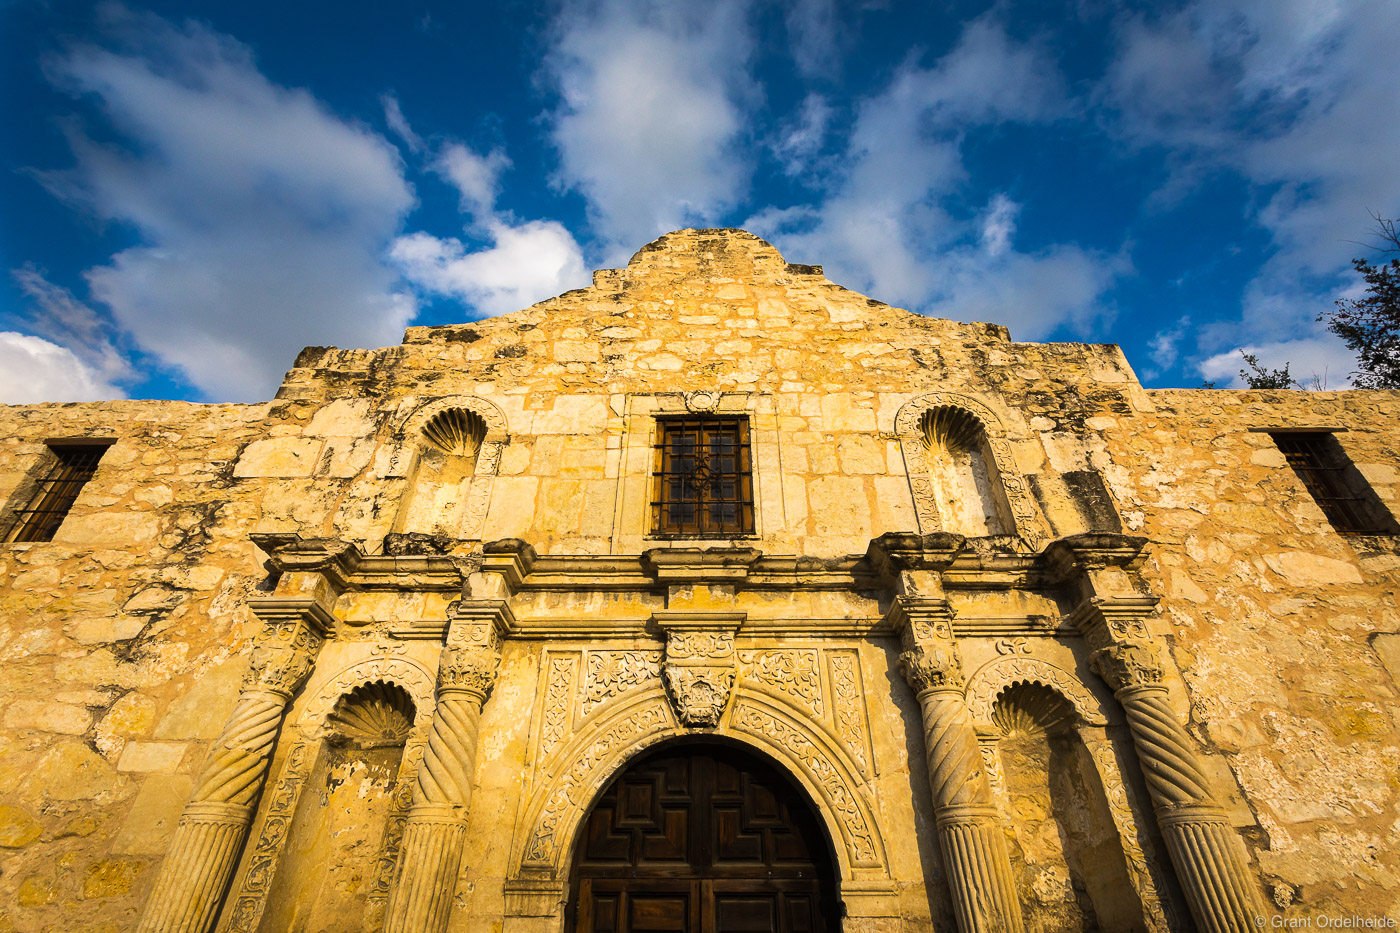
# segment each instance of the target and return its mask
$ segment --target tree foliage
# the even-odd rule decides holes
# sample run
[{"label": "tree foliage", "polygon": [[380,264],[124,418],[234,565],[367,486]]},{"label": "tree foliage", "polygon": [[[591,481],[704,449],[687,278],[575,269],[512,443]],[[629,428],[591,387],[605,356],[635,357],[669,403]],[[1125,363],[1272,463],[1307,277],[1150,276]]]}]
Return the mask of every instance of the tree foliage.
[{"label": "tree foliage", "polygon": [[[1338,335],[1358,356],[1360,368],[1354,375],[1354,385],[1359,388],[1400,388],[1400,258],[1393,258],[1387,263],[1375,264],[1363,259],[1353,259],[1353,266],[1366,282],[1366,293],[1362,298],[1337,300],[1335,310],[1319,315],[1318,320],[1325,320],[1330,331]],[[1383,243],[1376,249],[1384,255],[1400,253],[1400,232],[1396,228],[1396,222],[1373,214],[1376,224],[1375,234]]]},{"label": "tree foliage", "polygon": [[1260,365],[1257,355],[1239,350],[1249,369],[1240,369],[1240,375],[1250,389],[1291,389],[1304,387],[1290,374],[1290,363],[1285,363],[1281,369],[1266,369]]}]

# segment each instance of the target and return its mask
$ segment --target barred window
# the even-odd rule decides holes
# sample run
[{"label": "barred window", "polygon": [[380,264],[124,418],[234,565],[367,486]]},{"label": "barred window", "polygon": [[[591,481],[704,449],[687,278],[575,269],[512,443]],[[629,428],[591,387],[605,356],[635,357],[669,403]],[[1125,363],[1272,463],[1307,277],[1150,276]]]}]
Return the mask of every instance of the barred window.
[{"label": "barred window", "polygon": [[1338,532],[1346,534],[1395,534],[1400,529],[1374,491],[1351,463],[1331,432],[1317,431],[1269,432],[1275,443],[1330,523]]},{"label": "barred window", "polygon": [[10,543],[51,541],[83,487],[94,475],[100,458],[113,441],[76,443],[49,440],[48,445],[54,460],[39,481],[38,486],[26,507],[15,511],[15,520],[4,539]]},{"label": "barred window", "polygon": [[686,418],[659,420],[656,437],[652,507],[653,534],[701,535],[751,534],[754,529],[751,453],[747,418]]}]

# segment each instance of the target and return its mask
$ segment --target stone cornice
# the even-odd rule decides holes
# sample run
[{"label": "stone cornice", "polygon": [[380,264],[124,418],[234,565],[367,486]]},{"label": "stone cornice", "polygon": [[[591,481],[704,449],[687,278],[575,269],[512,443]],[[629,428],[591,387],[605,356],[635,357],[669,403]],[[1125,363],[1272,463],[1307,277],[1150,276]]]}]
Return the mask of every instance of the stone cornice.
[{"label": "stone cornice", "polygon": [[639,557],[643,572],[658,583],[666,585],[687,584],[741,583],[747,580],[751,568],[763,556],[761,551],[751,548],[712,547],[707,549],[693,548],[654,548],[646,551]]},{"label": "stone cornice", "polygon": [[1111,567],[1132,571],[1138,569],[1145,557],[1145,549],[1150,540],[1145,537],[1099,532],[1091,532],[1058,539],[1048,544],[1043,553],[1045,567],[1054,582],[1063,582],[1089,571]]}]

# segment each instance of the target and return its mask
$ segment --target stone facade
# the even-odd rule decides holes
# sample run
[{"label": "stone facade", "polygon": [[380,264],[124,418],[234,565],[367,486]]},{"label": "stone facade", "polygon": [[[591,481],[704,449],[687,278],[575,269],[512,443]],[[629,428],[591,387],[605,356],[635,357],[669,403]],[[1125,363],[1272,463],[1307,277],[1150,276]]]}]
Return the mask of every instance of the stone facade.
[{"label": "stone facade", "polygon": [[[1265,429],[1330,430],[1383,511],[1400,514],[1400,393],[1144,390],[1115,345],[1013,343],[1002,327],[922,318],[847,290],[742,231],[686,231],[664,236],[588,287],[490,321],[410,330],[395,348],[303,351],[274,401],[249,406],[130,401],[0,408],[0,529],[30,500],[54,439],[114,439],[51,543],[0,544],[0,931],[563,930],[578,830],[600,789],[645,748],[716,735],[771,759],[806,794],[830,839],[846,930],[1250,930],[1256,917],[1400,917],[1400,560],[1394,535],[1337,534]],[[744,419],[752,446],[753,533],[694,539],[652,533],[655,425],[670,416]]]}]

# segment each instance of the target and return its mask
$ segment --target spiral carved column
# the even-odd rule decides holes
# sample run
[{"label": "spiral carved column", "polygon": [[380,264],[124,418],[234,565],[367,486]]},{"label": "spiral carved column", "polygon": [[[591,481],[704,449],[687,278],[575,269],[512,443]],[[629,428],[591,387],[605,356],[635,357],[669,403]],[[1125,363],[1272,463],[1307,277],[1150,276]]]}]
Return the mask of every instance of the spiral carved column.
[{"label": "spiral carved column", "polygon": [[401,869],[389,897],[384,933],[439,933],[446,927],[461,866],[481,710],[495,678],[499,657],[490,640],[481,644],[445,648],[439,670],[437,700],[429,742],[418,775],[401,854]]},{"label": "spiral carved column", "polygon": [[262,788],[273,749],[288,703],[309,675],[322,636],[300,619],[280,625],[270,625],[264,645],[254,649],[251,669],[232,716],[215,743],[178,824],[173,841],[137,929],[142,933],[205,933],[212,928],[234,870],[253,815],[253,806]]},{"label": "spiral carved column", "polygon": [[1199,929],[1208,933],[1241,933],[1254,929],[1264,912],[1249,870],[1242,842],[1212,794],[1190,738],[1171,710],[1163,683],[1164,671],[1156,647],[1148,641],[1130,640],[1096,651],[1091,662],[1113,689],[1124,709],[1168,851]]},{"label": "spiral carved column", "polygon": [[962,933],[1018,933],[1025,928],[1015,892],[1005,840],[982,765],[978,741],[964,700],[962,668],[951,637],[921,637],[921,624],[912,622],[903,635],[906,649],[899,657],[900,671],[917,694],[921,706],[928,768],[939,844],[950,883],[959,928]]}]

